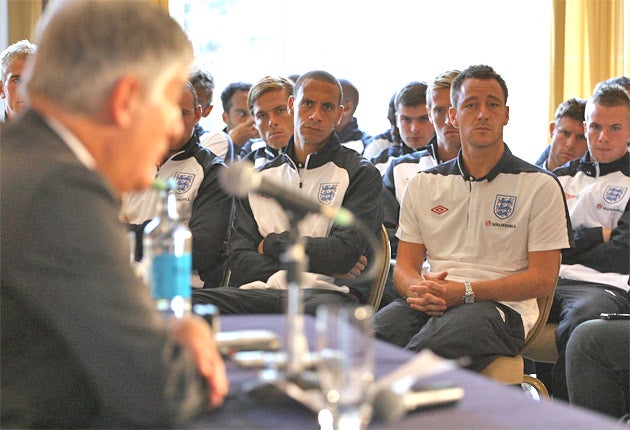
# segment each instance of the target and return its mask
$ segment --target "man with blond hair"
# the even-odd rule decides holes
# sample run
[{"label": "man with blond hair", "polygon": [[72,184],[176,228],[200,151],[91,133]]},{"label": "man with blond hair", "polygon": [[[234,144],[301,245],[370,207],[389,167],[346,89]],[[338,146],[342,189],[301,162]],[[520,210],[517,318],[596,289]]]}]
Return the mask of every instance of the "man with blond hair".
[{"label": "man with blond hair", "polygon": [[245,157],[254,162],[255,167],[262,166],[283,152],[293,134],[294,129],[293,116],[288,110],[287,104],[289,97],[293,94],[294,83],[287,78],[276,76],[266,76],[259,81],[250,89],[248,97],[248,105],[256,127],[265,145],[253,150]]}]

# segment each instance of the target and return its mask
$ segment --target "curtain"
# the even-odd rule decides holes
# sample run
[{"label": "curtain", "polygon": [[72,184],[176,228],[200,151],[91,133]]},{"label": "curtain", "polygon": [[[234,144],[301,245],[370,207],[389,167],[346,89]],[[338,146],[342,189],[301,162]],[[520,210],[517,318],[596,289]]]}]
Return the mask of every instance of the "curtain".
[{"label": "curtain", "polygon": [[630,0],[553,0],[551,39],[550,80],[550,94],[549,117],[552,118],[558,105],[565,100],[572,97],[588,98],[598,82],[612,77],[630,74]]},{"label": "curtain", "polygon": [[44,4],[42,0],[8,0],[8,16],[9,38],[9,45],[21,40],[26,39],[33,41],[35,26],[41,14]]},{"label": "curtain", "polygon": [[150,0],[150,2],[151,2],[158,5],[159,6],[168,13],[169,11],[169,0]]}]

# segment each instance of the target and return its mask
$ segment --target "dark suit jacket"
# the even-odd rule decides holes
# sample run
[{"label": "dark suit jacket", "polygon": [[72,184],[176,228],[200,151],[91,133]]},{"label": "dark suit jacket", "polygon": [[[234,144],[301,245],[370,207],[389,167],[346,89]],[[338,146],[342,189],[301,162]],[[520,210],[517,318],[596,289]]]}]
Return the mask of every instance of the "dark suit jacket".
[{"label": "dark suit jacket", "polygon": [[206,402],[205,388],[190,357],[169,340],[148,296],[148,292],[130,269],[127,234],[118,219],[121,204],[104,178],[81,163],[69,148],[38,114],[28,111],[22,118],[2,126],[0,151],[1,245],[1,349],[1,427],[85,427],[89,426],[160,427],[179,425],[198,413]]}]

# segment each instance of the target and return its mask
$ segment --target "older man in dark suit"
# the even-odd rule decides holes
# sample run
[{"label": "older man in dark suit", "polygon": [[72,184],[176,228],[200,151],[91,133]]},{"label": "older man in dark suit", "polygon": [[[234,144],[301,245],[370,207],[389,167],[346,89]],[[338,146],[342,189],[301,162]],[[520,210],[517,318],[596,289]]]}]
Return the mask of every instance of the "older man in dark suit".
[{"label": "older man in dark suit", "polygon": [[183,130],[179,103],[193,52],[182,29],[162,11],[147,2],[117,2],[85,1],[49,4],[42,21],[38,56],[27,73],[27,86],[32,109],[2,129],[1,162],[1,319],[0,426],[8,428],[166,427],[179,426],[211,406],[220,404],[228,388],[225,370],[207,324],[199,316],[163,321],[152,307],[147,291],[130,268],[126,232],[119,220],[121,194],[150,186],[156,166],[172,140],[178,139]]}]

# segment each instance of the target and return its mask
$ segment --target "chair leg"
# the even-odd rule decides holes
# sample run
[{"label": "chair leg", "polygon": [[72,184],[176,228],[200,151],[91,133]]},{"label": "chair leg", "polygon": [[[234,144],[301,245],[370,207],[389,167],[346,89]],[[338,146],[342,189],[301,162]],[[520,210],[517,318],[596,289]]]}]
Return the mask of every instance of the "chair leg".
[{"label": "chair leg", "polygon": [[549,393],[544,383],[538,379],[530,375],[525,374],[523,377],[523,383],[531,386],[538,392],[541,397],[549,398]]}]

